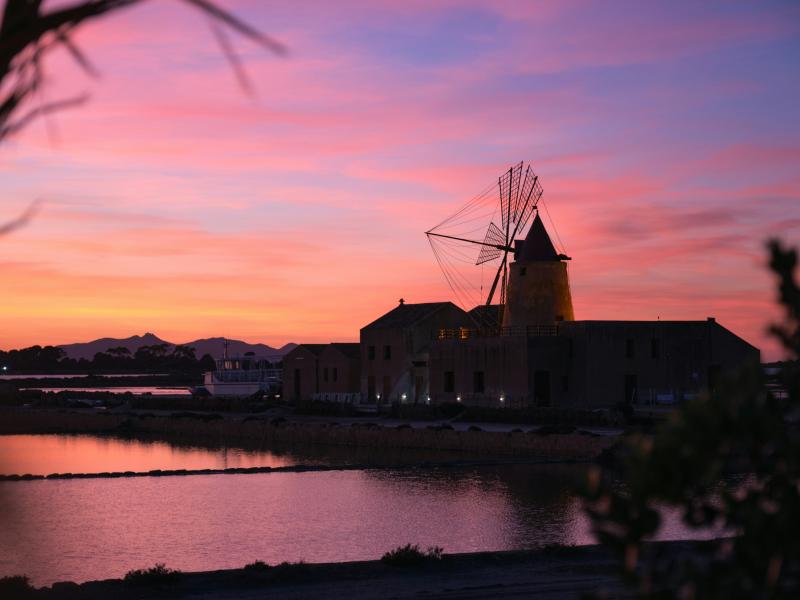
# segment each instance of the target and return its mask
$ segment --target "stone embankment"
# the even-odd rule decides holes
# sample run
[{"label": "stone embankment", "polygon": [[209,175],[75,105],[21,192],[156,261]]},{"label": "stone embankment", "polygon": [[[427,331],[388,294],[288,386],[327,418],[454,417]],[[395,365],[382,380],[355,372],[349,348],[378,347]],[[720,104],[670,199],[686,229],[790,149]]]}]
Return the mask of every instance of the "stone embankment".
[{"label": "stone embankment", "polygon": [[495,459],[502,458],[535,459],[545,461],[587,461],[595,459],[602,451],[616,443],[617,438],[582,432],[565,434],[531,431],[526,433],[519,430],[511,432],[482,431],[476,428],[468,431],[455,431],[447,425],[434,425],[417,429],[406,425],[388,427],[373,423],[356,423],[352,424],[293,422],[281,418],[239,417],[191,413],[177,413],[161,416],[145,414],[103,414],[45,410],[5,411],[0,416],[0,434],[47,433],[74,433],[142,435],[153,435],[168,439],[205,439],[212,443],[230,445],[247,444],[291,446],[308,444],[360,448],[429,450],[463,453],[465,458]]}]

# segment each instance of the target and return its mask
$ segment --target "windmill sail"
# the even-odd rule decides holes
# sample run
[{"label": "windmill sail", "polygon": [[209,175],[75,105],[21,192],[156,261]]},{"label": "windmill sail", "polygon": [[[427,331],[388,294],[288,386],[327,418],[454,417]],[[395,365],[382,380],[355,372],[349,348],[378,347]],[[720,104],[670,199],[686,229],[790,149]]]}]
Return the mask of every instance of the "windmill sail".
[{"label": "windmill sail", "polygon": [[490,223],[484,239],[485,245],[481,246],[476,265],[480,265],[498,258],[502,256],[503,251],[496,246],[505,245],[505,239],[503,231],[498,228],[494,223]]},{"label": "windmill sail", "polygon": [[[496,182],[426,233],[434,255],[455,297],[455,301],[468,311],[478,306],[491,303],[498,296],[504,302],[507,269],[514,238],[522,235],[541,198],[543,191],[538,178],[529,165],[521,162],[512,166],[499,177]],[[476,311],[481,314],[500,314],[499,311]],[[491,269],[485,268],[491,264]]]}]

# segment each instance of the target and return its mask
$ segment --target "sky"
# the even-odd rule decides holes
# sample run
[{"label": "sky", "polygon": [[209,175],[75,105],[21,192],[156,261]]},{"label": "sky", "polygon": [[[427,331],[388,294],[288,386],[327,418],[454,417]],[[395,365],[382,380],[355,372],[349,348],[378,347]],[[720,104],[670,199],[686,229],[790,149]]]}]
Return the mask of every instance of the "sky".
[{"label": "sky", "polygon": [[90,78],[60,52],[47,57],[45,100],[89,92],[90,102],[30,126],[2,147],[2,211],[10,218],[39,198],[42,208],[28,226],[0,239],[0,349],[153,333],[176,343],[216,335],[270,344],[358,340],[359,329],[398,304],[454,299],[423,233],[491,183],[514,162],[529,161],[540,178],[549,214],[570,257],[570,275],[576,319],[704,319],[709,316],[761,348],[767,360],[781,355],[764,330],[776,318],[774,281],[766,268],[765,240],[775,235],[797,245],[800,234],[800,4],[791,1],[685,2],[338,1],[220,1],[223,6],[289,47],[281,58],[246,40],[230,36],[253,83],[254,95],[244,94],[203,16],[180,1],[154,0],[86,25],[75,38],[101,75]]}]

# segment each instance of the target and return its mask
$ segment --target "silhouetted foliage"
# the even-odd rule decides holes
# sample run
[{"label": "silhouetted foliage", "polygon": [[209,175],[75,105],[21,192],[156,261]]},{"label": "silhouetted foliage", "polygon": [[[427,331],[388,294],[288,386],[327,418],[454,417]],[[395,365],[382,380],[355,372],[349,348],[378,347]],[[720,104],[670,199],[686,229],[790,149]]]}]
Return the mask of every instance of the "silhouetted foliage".
[{"label": "silhouetted foliage", "polygon": [[261,572],[269,570],[270,566],[265,562],[260,560],[255,561],[247,564],[243,567],[245,571],[252,572]]},{"label": "silhouetted foliage", "polygon": [[406,544],[408,545],[398,547],[386,553],[382,556],[381,561],[385,564],[393,566],[414,566],[441,561],[443,557],[443,548],[436,546],[429,547],[424,551],[417,545]]},{"label": "silhouetted foliage", "polygon": [[[591,473],[586,506],[598,539],[616,552],[624,576],[642,598],[795,598],[800,592],[800,439],[797,422],[800,399],[800,372],[796,362],[800,354],[800,289],[795,278],[797,253],[774,241],[770,243],[770,267],[778,278],[779,301],[785,314],[784,323],[769,329],[782,343],[789,358],[777,377],[781,388],[766,387],[760,365],[751,365],[717,387],[711,394],[681,406],[653,437],[639,435],[621,449],[623,489],[616,485],[620,474],[610,467]],[[689,551],[676,553],[641,543],[655,534],[662,520],[660,510],[675,509],[688,527],[716,531],[718,539],[693,545]]]},{"label": "silhouetted foliage", "polygon": [[5,598],[25,598],[30,597],[34,594],[34,589],[31,585],[28,577],[23,575],[8,576],[0,577],[0,597]]},{"label": "silhouetted foliage", "polygon": [[[88,97],[84,95],[50,101],[42,100],[45,79],[43,59],[56,48],[63,48],[88,75],[96,76],[97,72],[88,58],[72,39],[76,29],[85,23],[121,9],[138,4],[144,0],[86,0],[69,4],[60,3],[54,8],[40,0],[6,0],[0,23],[0,113],[0,141],[22,129],[33,120],[56,111],[82,104]],[[283,45],[260,32],[223,9],[211,0],[182,0],[208,16],[215,36],[224,54],[230,63],[241,86],[246,91],[250,91],[249,81],[226,36],[223,26],[281,55],[286,51]],[[0,235],[8,233],[26,224],[36,211],[38,204],[34,203],[18,217],[0,224]],[[34,98],[40,101],[31,107]]]},{"label": "silhouetted foliage", "polygon": [[124,373],[171,372],[196,373],[213,370],[215,366],[213,358],[207,354],[200,359],[196,359],[194,347],[177,345],[173,349],[165,343],[151,346],[141,346],[132,356],[128,349],[120,347],[96,353],[92,360],[68,358],[62,348],[51,346],[34,346],[27,348],[0,352],[0,365],[8,367],[8,373]]},{"label": "silhouetted foliage", "polygon": [[155,566],[148,569],[143,569],[131,570],[125,575],[123,580],[126,584],[136,586],[151,586],[169,584],[175,583],[181,577],[181,572],[167,567],[162,563],[157,563]]}]

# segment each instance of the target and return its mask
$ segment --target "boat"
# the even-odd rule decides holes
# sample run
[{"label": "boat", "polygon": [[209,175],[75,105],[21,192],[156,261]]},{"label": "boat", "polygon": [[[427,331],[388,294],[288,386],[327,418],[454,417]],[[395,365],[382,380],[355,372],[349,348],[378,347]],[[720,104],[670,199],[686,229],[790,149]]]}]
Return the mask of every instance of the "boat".
[{"label": "boat", "polygon": [[282,383],[282,366],[280,357],[257,356],[251,353],[247,353],[243,356],[225,357],[215,360],[216,366],[215,370],[204,373],[203,385],[198,387],[193,390],[195,394],[207,394],[213,396],[242,397],[253,396],[260,393],[267,394],[280,394]]}]

